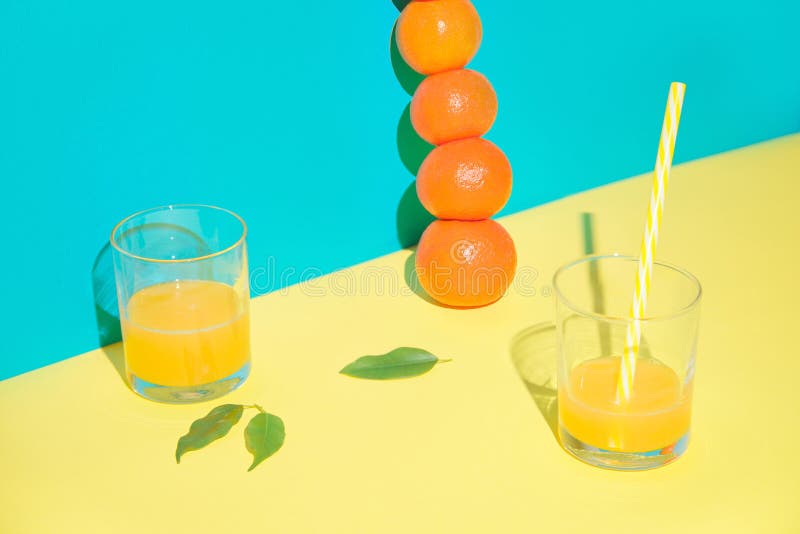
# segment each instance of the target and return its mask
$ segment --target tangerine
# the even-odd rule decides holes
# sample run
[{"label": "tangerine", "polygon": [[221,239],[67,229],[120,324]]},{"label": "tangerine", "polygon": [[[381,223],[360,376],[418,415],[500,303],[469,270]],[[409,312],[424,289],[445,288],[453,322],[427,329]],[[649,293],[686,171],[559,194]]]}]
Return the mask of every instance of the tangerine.
[{"label": "tangerine", "polygon": [[437,220],[430,224],[421,237],[416,253],[415,266],[420,284],[430,297],[443,304],[456,307],[473,307],[487,305],[496,301],[504,294],[512,281],[516,270],[517,256],[512,238],[500,224],[490,219],[476,221]]},{"label": "tangerine", "polygon": [[480,137],[490,130],[497,115],[498,105],[497,97],[493,88],[485,76],[475,71],[467,69],[458,69],[431,75],[423,80],[414,93],[410,107],[410,116],[413,127],[422,138],[431,144],[438,145],[451,141],[472,137]]},{"label": "tangerine", "polygon": [[421,74],[432,74],[448,70],[462,68],[471,60],[479,49],[482,37],[482,27],[480,18],[475,8],[469,0],[447,0],[425,1],[416,0],[409,3],[403,10],[397,21],[396,38],[399,52],[408,65]]},{"label": "tangerine", "polygon": [[502,209],[510,197],[512,185],[512,171],[510,163],[502,150],[490,141],[480,138],[469,138],[443,144],[431,151],[420,167],[417,175],[416,190],[421,203],[431,214],[440,219],[477,220],[489,218]]}]

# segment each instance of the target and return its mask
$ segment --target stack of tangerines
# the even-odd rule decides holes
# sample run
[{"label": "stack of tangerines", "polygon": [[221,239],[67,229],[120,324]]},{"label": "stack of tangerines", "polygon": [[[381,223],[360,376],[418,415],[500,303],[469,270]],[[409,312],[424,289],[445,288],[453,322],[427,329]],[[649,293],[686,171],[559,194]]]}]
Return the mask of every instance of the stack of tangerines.
[{"label": "stack of tangerines", "polygon": [[417,176],[417,193],[423,206],[437,218],[422,234],[416,253],[416,270],[421,285],[432,298],[448,306],[467,307],[482,306],[494,302],[506,292],[516,269],[516,253],[513,241],[504,228],[490,218],[502,209],[510,197],[512,182],[512,170],[507,157],[495,144],[482,138],[494,124],[498,108],[496,93],[486,77],[476,71],[464,68],[477,52],[483,36],[480,16],[469,0],[414,0],[407,5],[400,15],[395,28],[398,51],[411,68],[426,76],[414,93],[410,108],[412,125],[421,138],[436,146],[422,163]]}]

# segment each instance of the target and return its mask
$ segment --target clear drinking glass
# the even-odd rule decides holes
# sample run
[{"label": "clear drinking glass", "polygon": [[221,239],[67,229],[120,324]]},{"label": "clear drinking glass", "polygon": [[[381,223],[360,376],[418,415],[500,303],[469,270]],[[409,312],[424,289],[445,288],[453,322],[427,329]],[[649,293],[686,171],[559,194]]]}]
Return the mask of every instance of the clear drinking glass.
[{"label": "clear drinking glass", "polygon": [[223,395],[243,383],[250,371],[249,292],[246,246],[246,225],[240,216],[222,208],[199,205],[174,205],[145,210],[125,218],[112,231],[111,240],[124,346],[126,372],[131,389],[145,398],[161,402],[184,403],[206,400]]},{"label": "clear drinking glass", "polygon": [[640,320],[641,339],[629,395],[620,395],[618,382],[629,329],[634,327],[630,313],[639,258],[613,255],[587,257],[568,264],[557,271],[554,277],[557,315],[559,433],[562,446],[579,459],[600,467],[623,470],[637,470],[658,467],[676,459],[686,450],[689,434],[701,287],[697,279],[687,271],[661,262],[655,262],[647,302],[647,316]]}]

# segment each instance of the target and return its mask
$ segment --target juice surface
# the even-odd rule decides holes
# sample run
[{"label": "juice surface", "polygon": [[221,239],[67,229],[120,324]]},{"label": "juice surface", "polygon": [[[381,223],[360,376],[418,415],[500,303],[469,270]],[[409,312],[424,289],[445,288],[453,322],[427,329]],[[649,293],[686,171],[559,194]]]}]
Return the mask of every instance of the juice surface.
[{"label": "juice surface", "polygon": [[191,386],[209,383],[233,374],[249,360],[250,352],[248,302],[237,295],[232,287],[218,282],[189,280],[165,283],[149,286],[135,293],[128,302],[127,317],[122,319],[122,325],[127,373],[153,384],[171,386]]},{"label": "juice surface", "polygon": [[617,382],[620,366],[620,357],[604,357],[583,362],[571,371],[567,387],[559,387],[559,417],[561,426],[572,436],[589,445],[607,450],[625,452],[644,452],[657,450],[673,444],[689,431],[691,400],[689,386],[683,392],[680,379],[673,370],[655,360],[643,359],[637,361],[634,381],[630,401],[617,402]]}]

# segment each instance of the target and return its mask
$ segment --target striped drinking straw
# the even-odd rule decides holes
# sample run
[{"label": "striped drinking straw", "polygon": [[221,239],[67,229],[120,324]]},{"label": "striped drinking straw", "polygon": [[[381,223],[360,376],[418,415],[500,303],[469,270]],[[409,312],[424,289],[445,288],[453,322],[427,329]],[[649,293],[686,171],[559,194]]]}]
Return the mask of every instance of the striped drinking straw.
[{"label": "striped drinking straw", "polygon": [[627,328],[625,349],[617,385],[617,398],[629,401],[636,368],[636,360],[641,339],[641,320],[645,315],[653,268],[653,264],[663,210],[665,193],[667,188],[686,85],[682,83],[672,82],[670,88],[662,128],[654,174],[653,187],[650,199],[649,211],[640,253],[631,311],[631,320]]}]

